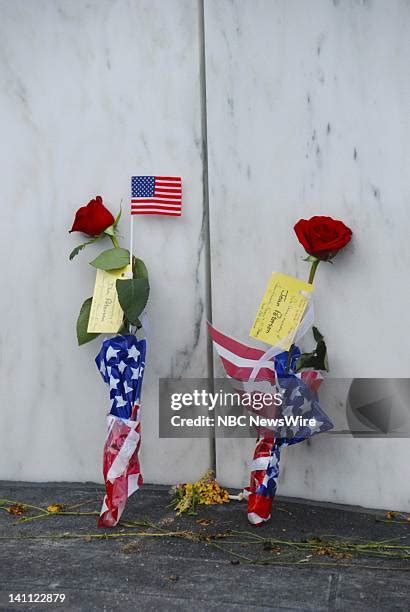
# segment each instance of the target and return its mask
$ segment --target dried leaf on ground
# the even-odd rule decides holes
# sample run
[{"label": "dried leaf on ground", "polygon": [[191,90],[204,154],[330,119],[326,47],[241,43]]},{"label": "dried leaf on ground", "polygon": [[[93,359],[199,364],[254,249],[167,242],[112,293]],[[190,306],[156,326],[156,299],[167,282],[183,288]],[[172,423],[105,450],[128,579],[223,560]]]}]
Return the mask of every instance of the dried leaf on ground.
[{"label": "dried leaf on ground", "polygon": [[196,520],[196,522],[199,525],[204,526],[208,526],[215,523],[215,521],[211,519],[207,519],[203,518]]},{"label": "dried leaf on ground", "polygon": [[171,516],[167,516],[159,520],[158,523],[159,526],[165,526],[173,523],[174,521],[175,523],[175,517]]},{"label": "dried leaf on ground", "polygon": [[25,505],[19,503],[15,503],[17,504],[14,504],[8,508],[8,512],[12,515],[16,516],[20,516],[26,513],[27,509]]}]

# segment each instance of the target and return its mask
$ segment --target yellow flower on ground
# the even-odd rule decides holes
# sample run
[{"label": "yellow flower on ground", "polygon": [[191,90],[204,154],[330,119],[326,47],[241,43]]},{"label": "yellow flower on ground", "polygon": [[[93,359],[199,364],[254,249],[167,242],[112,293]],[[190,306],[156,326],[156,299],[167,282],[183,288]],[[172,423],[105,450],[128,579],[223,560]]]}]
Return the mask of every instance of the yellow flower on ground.
[{"label": "yellow flower on ground", "polygon": [[186,483],[176,487],[173,502],[178,515],[183,513],[192,514],[196,514],[196,509],[197,505],[207,505],[220,504],[229,502],[229,493],[216,482],[213,472],[210,470],[199,480],[193,483]]},{"label": "yellow flower on ground", "polygon": [[55,514],[59,513],[64,510],[64,504],[52,504],[47,507],[47,512],[52,513],[50,514]]}]

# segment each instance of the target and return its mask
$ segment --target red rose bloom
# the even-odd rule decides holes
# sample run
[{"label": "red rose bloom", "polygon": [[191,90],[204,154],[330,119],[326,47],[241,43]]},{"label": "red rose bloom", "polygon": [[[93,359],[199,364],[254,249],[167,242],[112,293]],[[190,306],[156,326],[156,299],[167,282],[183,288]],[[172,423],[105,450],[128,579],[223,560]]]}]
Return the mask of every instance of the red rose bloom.
[{"label": "red rose bloom", "polygon": [[351,240],[352,232],[343,222],[324,216],[315,216],[308,220],[302,219],[298,221],[294,227],[295,232],[299,241],[308,253],[320,260],[329,260],[333,257]]},{"label": "red rose bloom", "polygon": [[95,236],[100,234],[114,223],[115,219],[111,213],[103,204],[101,196],[96,196],[96,198],[90,201],[87,205],[82,207],[77,210],[72,228],[69,233],[78,231],[86,234],[90,236]]}]

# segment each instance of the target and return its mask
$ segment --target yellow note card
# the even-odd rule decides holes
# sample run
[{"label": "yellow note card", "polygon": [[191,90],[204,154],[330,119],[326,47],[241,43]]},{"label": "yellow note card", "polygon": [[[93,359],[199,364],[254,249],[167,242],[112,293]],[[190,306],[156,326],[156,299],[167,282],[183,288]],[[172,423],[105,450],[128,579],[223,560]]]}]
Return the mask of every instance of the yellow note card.
[{"label": "yellow note card", "polygon": [[279,345],[284,351],[289,349],[308,302],[308,298],[300,292],[311,293],[313,286],[294,277],[274,272],[271,276],[270,280],[260,305],[249,336],[273,345]]},{"label": "yellow note card", "polygon": [[130,276],[131,268],[130,265],[118,270],[106,271],[99,269],[97,271],[95,284],[87,331],[90,333],[115,333],[120,329],[123,319],[123,312],[119,303],[116,288],[116,280],[120,278],[126,278]]}]

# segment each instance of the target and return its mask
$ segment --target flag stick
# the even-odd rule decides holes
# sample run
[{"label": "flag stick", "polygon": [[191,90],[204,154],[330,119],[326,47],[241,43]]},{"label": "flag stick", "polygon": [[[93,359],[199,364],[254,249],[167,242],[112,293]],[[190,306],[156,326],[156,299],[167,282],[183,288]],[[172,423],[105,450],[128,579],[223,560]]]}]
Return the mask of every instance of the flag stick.
[{"label": "flag stick", "polygon": [[[129,250],[130,256],[130,267],[131,269],[128,275],[128,277],[132,279],[133,277],[133,216],[134,215],[130,214],[130,246]],[[132,333],[132,325],[133,324],[129,323],[129,332]]]},{"label": "flag stick", "polygon": [[131,279],[133,275],[132,273],[133,257],[133,214],[130,214],[130,250],[129,248],[130,253],[130,257],[131,275]]}]

